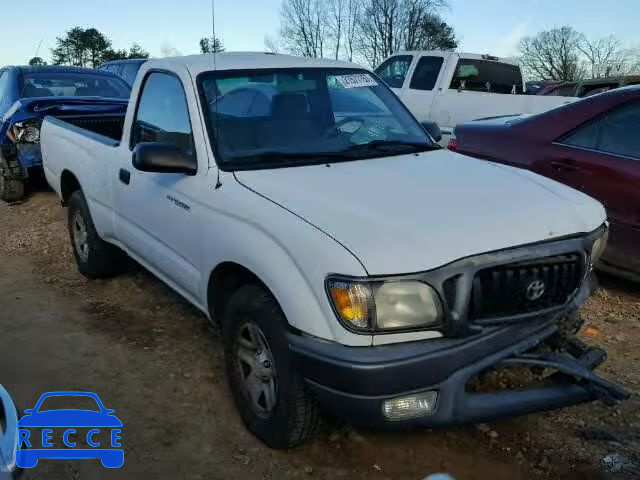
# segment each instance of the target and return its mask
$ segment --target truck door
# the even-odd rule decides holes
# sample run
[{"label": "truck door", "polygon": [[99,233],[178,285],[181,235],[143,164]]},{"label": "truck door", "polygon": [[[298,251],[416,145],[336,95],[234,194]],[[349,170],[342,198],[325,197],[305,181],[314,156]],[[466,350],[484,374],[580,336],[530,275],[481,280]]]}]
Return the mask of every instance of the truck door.
[{"label": "truck door", "polygon": [[552,145],[550,153],[546,158],[542,167],[545,174],[563,183],[573,187],[597,199],[605,205],[611,226],[609,244],[604,259],[616,265],[640,271],[640,135],[640,102],[636,101],[624,105],[580,127]]},{"label": "truck door", "polygon": [[[201,275],[198,267],[200,259],[201,224],[198,220],[199,208],[195,199],[204,188],[208,166],[201,129],[195,132],[191,125],[200,126],[200,122],[196,115],[190,115],[185,87],[193,89],[186,70],[179,75],[162,71],[152,71],[147,74],[142,83],[131,128],[129,145],[123,146],[119,168],[114,172],[117,177],[115,192],[117,235],[132,253],[147,266],[174,282],[179,289],[195,297],[198,291]],[[185,154],[194,158],[198,165],[198,173],[193,176],[175,173],[159,173],[138,171],[132,167],[133,148],[141,142],[158,142],[174,144],[180,147]]]},{"label": "truck door", "polygon": [[444,57],[424,55],[420,57],[415,67],[412,72],[408,87],[403,89],[401,95],[401,99],[404,103],[419,121],[425,121],[429,119],[432,106],[436,92],[436,88],[442,76]]}]

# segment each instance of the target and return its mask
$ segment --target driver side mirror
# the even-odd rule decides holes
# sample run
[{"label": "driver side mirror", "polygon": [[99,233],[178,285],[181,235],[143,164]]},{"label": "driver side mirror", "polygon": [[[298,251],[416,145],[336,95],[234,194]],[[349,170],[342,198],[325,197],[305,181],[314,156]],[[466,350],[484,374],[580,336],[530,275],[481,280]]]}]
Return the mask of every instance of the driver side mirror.
[{"label": "driver side mirror", "polygon": [[438,125],[434,122],[430,121],[421,122],[421,124],[425,130],[436,142],[440,142],[442,138],[442,134],[440,129]]},{"label": "driver side mirror", "polygon": [[168,173],[181,173],[192,176],[197,173],[197,162],[177,145],[169,143],[153,142],[144,142],[136,145],[133,152],[133,166],[138,170],[147,172]]}]

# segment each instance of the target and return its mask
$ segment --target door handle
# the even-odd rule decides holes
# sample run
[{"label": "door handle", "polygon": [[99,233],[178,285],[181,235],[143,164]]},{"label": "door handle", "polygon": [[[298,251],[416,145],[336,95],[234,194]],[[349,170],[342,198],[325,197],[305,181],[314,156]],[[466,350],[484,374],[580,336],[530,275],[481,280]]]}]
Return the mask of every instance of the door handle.
[{"label": "door handle", "polygon": [[572,160],[554,160],[550,161],[550,164],[554,170],[561,173],[564,172],[568,173],[581,171],[581,168],[575,164]]},{"label": "door handle", "polygon": [[131,172],[127,170],[122,168],[119,171],[119,180],[126,185],[129,185],[131,176]]}]

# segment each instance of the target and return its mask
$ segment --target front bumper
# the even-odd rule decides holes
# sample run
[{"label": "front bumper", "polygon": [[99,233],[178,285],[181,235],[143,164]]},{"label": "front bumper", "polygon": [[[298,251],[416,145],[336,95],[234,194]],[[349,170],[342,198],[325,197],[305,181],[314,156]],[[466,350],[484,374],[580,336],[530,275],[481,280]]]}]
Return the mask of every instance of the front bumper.
[{"label": "front bumper", "polygon": [[[346,347],[290,333],[289,341],[295,364],[324,407],[335,415],[355,423],[378,427],[426,427],[486,421],[560,408],[599,399],[609,404],[628,398],[628,392],[596,375],[592,370],[606,358],[603,350],[587,347],[576,340],[565,337],[556,319],[540,319],[529,322],[495,327],[488,333],[465,339],[438,339],[402,344],[368,347]],[[524,388],[485,393],[470,393],[466,387],[475,376],[496,367],[516,365],[547,367],[557,371],[538,383]],[[386,400],[426,391],[436,391],[438,395],[435,411],[427,415],[409,420],[388,420],[383,413],[383,405]],[[546,342],[556,342],[562,340],[563,348],[547,354],[532,353],[535,348]]]}]

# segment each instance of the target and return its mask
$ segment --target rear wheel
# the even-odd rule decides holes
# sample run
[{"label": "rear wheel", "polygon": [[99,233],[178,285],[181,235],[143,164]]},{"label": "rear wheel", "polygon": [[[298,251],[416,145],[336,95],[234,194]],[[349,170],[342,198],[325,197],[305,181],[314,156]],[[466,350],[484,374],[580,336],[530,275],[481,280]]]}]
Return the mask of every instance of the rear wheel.
[{"label": "rear wheel", "polygon": [[240,288],[231,297],[223,315],[223,338],[227,376],[235,402],[242,418],[248,429],[270,447],[280,449],[291,448],[302,443],[317,430],[319,423],[319,413],[316,399],[294,367],[285,334],[286,319],[275,299],[262,286],[248,285]]},{"label": "rear wheel", "polygon": [[97,233],[82,191],[78,190],[71,195],[68,204],[68,226],[74,255],[79,271],[89,278],[107,278],[121,272],[124,266],[125,256],[120,249],[102,240]]},{"label": "rear wheel", "polygon": [[24,198],[25,192],[25,184],[23,180],[14,179],[0,174],[0,199],[6,202],[13,202],[18,201]]}]

